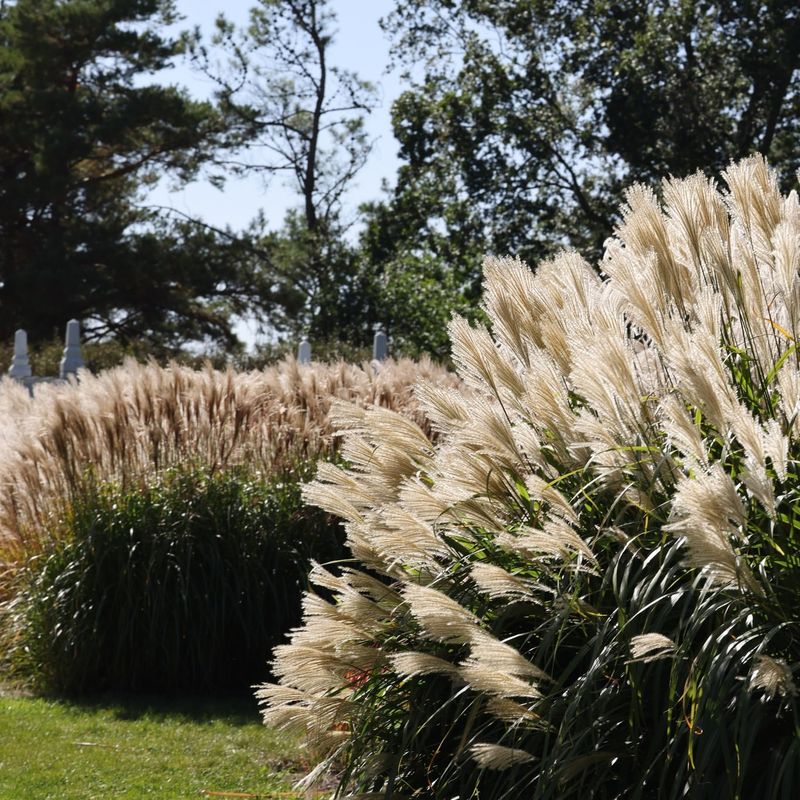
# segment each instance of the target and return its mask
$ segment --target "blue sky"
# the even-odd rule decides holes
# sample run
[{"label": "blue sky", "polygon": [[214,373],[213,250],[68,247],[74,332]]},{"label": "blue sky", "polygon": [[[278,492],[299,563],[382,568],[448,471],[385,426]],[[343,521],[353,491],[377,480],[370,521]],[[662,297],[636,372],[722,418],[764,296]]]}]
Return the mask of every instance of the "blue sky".
[{"label": "blue sky", "polygon": [[[357,72],[363,78],[380,86],[382,102],[367,119],[367,130],[376,142],[369,161],[357,178],[346,198],[346,208],[354,213],[359,203],[379,197],[382,179],[392,180],[397,170],[396,145],[390,128],[390,106],[401,89],[396,75],[385,75],[389,44],[377,21],[392,10],[394,0],[332,0],[330,6],[338,18],[338,31],[331,54],[331,64]],[[148,202],[175,208],[193,216],[198,216],[217,226],[229,225],[235,229],[243,228],[262,208],[273,227],[279,227],[287,208],[297,203],[297,197],[276,178],[266,189],[260,179],[253,178],[246,180],[230,180],[221,192],[202,179],[179,192],[171,192],[166,182],[158,185],[148,197]],[[199,26],[208,36],[212,33],[216,16],[222,11],[230,20],[240,25],[246,24],[253,0],[227,0],[224,4],[205,0],[177,0],[177,9],[184,19],[177,28],[184,29]],[[179,65],[168,74],[167,80],[186,86],[195,97],[207,96],[211,88],[208,81],[185,66]]]}]

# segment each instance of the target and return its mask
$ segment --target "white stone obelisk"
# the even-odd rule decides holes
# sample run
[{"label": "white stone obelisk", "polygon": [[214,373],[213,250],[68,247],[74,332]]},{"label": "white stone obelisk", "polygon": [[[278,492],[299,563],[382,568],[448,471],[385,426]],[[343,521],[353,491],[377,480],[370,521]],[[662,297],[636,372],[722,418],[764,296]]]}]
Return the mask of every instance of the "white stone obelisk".
[{"label": "white stone obelisk", "polygon": [[71,374],[76,374],[78,370],[84,366],[84,363],[81,355],[80,336],[80,325],[78,320],[72,319],[67,324],[66,329],[65,346],[60,364],[60,378],[65,379]]},{"label": "white stone obelisk", "polygon": [[306,364],[311,362],[311,347],[310,343],[306,337],[304,336],[299,345],[297,359],[298,363]]},{"label": "white stone obelisk", "polygon": [[383,330],[379,329],[377,330],[374,336],[373,347],[373,360],[380,361],[387,359],[388,351],[387,336]]},{"label": "white stone obelisk", "polygon": [[18,329],[15,333],[14,348],[14,353],[8,373],[10,377],[20,380],[31,377],[31,369],[28,356],[27,337],[26,331],[22,329]]}]

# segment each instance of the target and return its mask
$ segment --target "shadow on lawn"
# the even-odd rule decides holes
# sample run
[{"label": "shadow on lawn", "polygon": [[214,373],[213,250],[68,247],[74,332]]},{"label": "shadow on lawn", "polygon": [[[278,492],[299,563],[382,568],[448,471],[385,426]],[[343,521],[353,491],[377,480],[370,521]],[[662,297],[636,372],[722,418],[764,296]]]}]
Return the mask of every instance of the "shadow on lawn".
[{"label": "shadow on lawn", "polygon": [[51,699],[86,710],[107,711],[119,720],[132,721],[147,719],[157,722],[169,718],[173,721],[180,720],[195,724],[222,722],[233,726],[260,725],[261,721],[256,699],[250,690],[233,693],[217,693],[210,695],[175,693],[171,694],[161,694],[112,692],[95,695],[48,695]]}]

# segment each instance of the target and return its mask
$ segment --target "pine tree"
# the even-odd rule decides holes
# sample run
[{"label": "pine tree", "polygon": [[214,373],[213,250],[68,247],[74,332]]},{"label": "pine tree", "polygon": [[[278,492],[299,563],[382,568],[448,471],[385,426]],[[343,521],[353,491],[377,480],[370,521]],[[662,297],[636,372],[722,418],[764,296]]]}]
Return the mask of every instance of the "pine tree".
[{"label": "pine tree", "polygon": [[166,37],[162,27],[176,20],[173,0],[18,0],[0,7],[0,337],[8,338],[16,327],[25,327],[31,337],[50,337],[69,317],[79,317],[96,337],[111,334],[126,341],[138,336],[169,345],[195,338],[232,339],[229,316],[246,305],[248,288],[242,243],[188,224],[175,225],[142,205],[144,187],[166,174],[179,181],[190,178],[231,134],[226,120],[211,104],[192,101],[184,90],[155,82],[183,48],[182,40]]}]

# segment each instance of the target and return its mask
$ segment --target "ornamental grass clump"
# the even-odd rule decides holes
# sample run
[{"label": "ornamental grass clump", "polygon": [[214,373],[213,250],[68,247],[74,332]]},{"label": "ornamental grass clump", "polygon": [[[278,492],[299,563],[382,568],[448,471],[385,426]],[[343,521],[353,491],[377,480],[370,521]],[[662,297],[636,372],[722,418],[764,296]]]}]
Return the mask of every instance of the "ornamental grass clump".
[{"label": "ornamental grass clump", "polygon": [[572,252],[530,270],[517,260],[489,259],[485,265],[485,309],[492,326],[473,328],[457,317],[450,328],[454,361],[470,395],[423,383],[417,396],[439,435],[435,446],[414,425],[386,410],[336,406],[346,466],[326,465],[306,491],[306,499],[345,519],[349,547],[358,562],[336,572],[316,565],[311,578],[325,593],[306,596],[304,625],[275,654],[276,683],[259,688],[266,721],[301,730],[318,752],[333,762],[342,776],[337,797],[390,798],[790,798],[800,792],[800,732],[796,684],[800,587],[800,209],[796,193],[781,197],[775,176],[759,156],[729,167],[723,190],[700,174],[663,183],[663,204],[646,187],[634,186],[597,271]]},{"label": "ornamental grass clump", "polygon": [[388,361],[375,368],[335,364],[301,365],[290,359],[266,371],[243,373],[131,364],[94,376],[84,372],[76,384],[38,388],[33,398],[10,381],[0,385],[0,434],[5,442],[0,462],[0,672],[43,688],[70,691],[244,688],[260,677],[273,647],[300,618],[300,602],[311,560],[337,560],[346,557],[340,523],[326,512],[302,506],[300,484],[313,476],[318,462],[339,457],[328,414],[332,399],[387,406],[426,424],[409,389],[422,373],[447,386],[454,383],[452,375],[428,362]]}]

